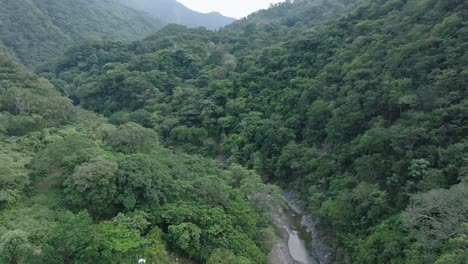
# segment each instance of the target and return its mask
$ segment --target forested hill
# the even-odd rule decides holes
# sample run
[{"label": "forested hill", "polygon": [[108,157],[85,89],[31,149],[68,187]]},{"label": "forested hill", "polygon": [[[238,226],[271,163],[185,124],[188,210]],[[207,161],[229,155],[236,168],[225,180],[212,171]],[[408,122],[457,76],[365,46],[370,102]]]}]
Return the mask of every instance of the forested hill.
[{"label": "forested hill", "polygon": [[175,152],[161,146],[156,131],[131,122],[117,127],[95,114],[74,106],[68,98],[61,96],[49,81],[32,73],[4,54],[0,54],[0,264],[20,263],[37,264],[89,263],[120,264],[136,263],[141,257],[148,262],[161,264],[202,262],[217,263],[265,263],[275,234],[271,221],[271,207],[278,194],[276,188],[263,184],[259,175],[236,164],[221,167],[216,161],[198,156]]},{"label": "forested hill", "polygon": [[15,56],[23,63],[27,65],[37,65],[55,56],[62,54],[65,49],[71,46],[74,42],[85,39],[98,39],[107,38],[123,40],[134,40],[144,37],[160,28],[164,23],[157,19],[129,8],[113,0],[82,0],[78,1],[70,0],[5,0],[0,4],[0,47],[5,49]]},{"label": "forested hill", "polygon": [[206,13],[202,13],[192,10],[175,0],[118,0],[120,2],[137,10],[145,11],[153,16],[169,23],[181,24],[190,27],[205,27],[209,29],[216,30],[224,26],[229,24],[236,19],[228,17],[216,12]]},{"label": "forested hill", "polygon": [[347,250],[353,263],[466,263],[467,190],[468,78],[468,3],[463,0],[390,0],[361,1],[317,0],[282,4],[270,10],[261,12],[218,32],[171,25],[142,41],[125,44],[118,42],[91,42],[73,48],[54,64],[41,70],[41,75],[48,78],[77,104],[105,115],[116,125],[132,122],[157,130],[163,144],[179,151],[214,157],[222,152],[228,163],[235,162],[256,170],[266,178],[286,187],[299,189],[304,204],[319,220],[323,230],[337,237],[339,244]]}]

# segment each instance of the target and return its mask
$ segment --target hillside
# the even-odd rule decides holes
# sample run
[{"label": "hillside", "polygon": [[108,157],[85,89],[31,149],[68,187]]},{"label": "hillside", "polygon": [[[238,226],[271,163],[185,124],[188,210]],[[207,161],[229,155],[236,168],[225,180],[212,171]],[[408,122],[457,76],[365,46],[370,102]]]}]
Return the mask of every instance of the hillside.
[{"label": "hillside", "polygon": [[80,1],[66,0],[17,0],[13,1],[3,1],[0,7],[0,48],[2,47],[15,56],[24,64],[33,66],[44,62],[49,58],[59,55],[77,41],[85,39],[99,39],[108,38],[122,40],[135,40],[143,37],[161,27],[164,23],[152,17],[124,6],[113,0],[84,0]]},{"label": "hillside", "polygon": [[[0,264],[135,263],[141,258],[150,263],[264,264],[275,240],[281,232],[272,223],[282,203],[280,187],[298,195],[300,205],[310,214],[324,238],[335,253],[318,260],[322,263],[466,264],[468,260],[468,5],[464,0],[305,0],[289,1],[251,15],[218,31],[172,24],[133,42],[142,27],[157,28],[143,15],[110,1],[85,0],[81,1],[21,0],[1,5],[1,45],[30,65],[41,64],[34,73],[4,53],[0,53]],[[42,56],[57,55],[75,40],[83,40],[47,63]]]},{"label": "hillside", "polygon": [[197,12],[188,8],[175,0],[118,0],[122,3],[137,10],[144,11],[161,20],[171,23],[179,24],[191,27],[205,27],[209,29],[216,30],[231,23],[235,20],[234,18],[226,17],[217,12],[205,13]]},{"label": "hillside", "polygon": [[116,125],[132,122],[157,130],[164,145],[186,153],[225,157],[227,163],[239,163],[260,173],[263,178],[300,192],[303,204],[320,222],[323,232],[335,236],[354,263],[466,263],[467,183],[467,116],[468,8],[465,0],[433,0],[317,1],[286,3],[254,15],[217,32],[172,25],[141,41],[130,43],[92,42],[71,49],[55,64],[43,69],[42,73],[81,106],[105,115]]},{"label": "hillside", "polygon": [[141,258],[151,262],[164,264],[177,263],[185,258],[203,261],[224,258],[243,263],[265,263],[270,244],[275,234],[270,219],[270,210],[277,193],[275,188],[261,183],[260,176],[236,164],[221,167],[216,161],[199,156],[177,153],[161,146],[156,131],[132,123],[116,126],[107,123],[106,119],[72,105],[69,99],[61,96],[49,81],[32,73],[4,54],[0,55],[0,263],[51,263],[132,263]]}]

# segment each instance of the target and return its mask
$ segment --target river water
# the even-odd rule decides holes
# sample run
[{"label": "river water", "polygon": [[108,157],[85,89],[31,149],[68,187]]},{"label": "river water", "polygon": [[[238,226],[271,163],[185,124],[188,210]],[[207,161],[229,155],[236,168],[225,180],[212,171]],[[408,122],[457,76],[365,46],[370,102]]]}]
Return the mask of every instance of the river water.
[{"label": "river water", "polygon": [[312,244],[313,243],[311,234],[306,227],[302,225],[302,215],[297,213],[289,207],[285,207],[283,210],[285,219],[283,221],[283,227],[287,232],[289,234],[288,243],[287,243],[290,256],[291,256],[295,263],[300,264],[320,264],[311,254]]},{"label": "river water", "polygon": [[[301,207],[299,200],[293,191],[283,192],[284,204],[272,207],[272,219],[280,234],[275,240],[268,256],[269,264],[333,264],[337,258],[346,259],[346,255],[335,243],[334,238],[326,235],[322,235],[319,231],[319,226],[313,216]],[[350,264],[349,260],[342,263]]]}]

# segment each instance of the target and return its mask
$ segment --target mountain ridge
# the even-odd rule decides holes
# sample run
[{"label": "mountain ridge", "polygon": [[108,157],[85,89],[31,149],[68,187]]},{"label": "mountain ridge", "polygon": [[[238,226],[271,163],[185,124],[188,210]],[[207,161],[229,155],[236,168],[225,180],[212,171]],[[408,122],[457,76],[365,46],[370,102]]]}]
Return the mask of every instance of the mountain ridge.
[{"label": "mountain ridge", "polygon": [[84,39],[90,39],[111,38],[125,40],[134,40],[141,38],[163,26],[164,23],[152,17],[131,9],[112,0],[89,0],[83,1],[61,0],[19,0],[3,2],[0,8],[0,44],[24,64],[34,66],[41,63],[50,58],[58,55],[75,42]]},{"label": "mountain ridge", "polygon": [[201,13],[191,10],[175,0],[158,0],[154,1],[140,0],[82,0],[78,1],[68,0],[22,0],[14,1],[8,0],[0,6],[0,48],[10,53],[22,63],[29,66],[34,67],[53,57],[58,56],[77,41],[106,38],[125,41],[130,41],[140,39],[159,29],[169,23],[183,24],[192,27],[202,26],[215,30],[230,23],[236,19],[226,17],[217,12]]},{"label": "mountain ridge", "polygon": [[234,18],[227,17],[216,11],[205,13],[192,10],[176,0],[118,0],[122,3],[135,9],[146,12],[156,17],[169,23],[174,23],[184,25],[190,27],[195,27],[202,26],[212,30],[216,30],[237,20]]}]

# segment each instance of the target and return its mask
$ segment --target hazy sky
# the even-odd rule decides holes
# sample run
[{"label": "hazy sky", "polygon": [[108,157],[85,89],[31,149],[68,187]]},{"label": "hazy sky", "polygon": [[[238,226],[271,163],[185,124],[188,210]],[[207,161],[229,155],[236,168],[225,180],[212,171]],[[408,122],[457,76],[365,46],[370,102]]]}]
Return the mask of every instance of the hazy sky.
[{"label": "hazy sky", "polygon": [[221,13],[226,16],[238,18],[244,17],[258,10],[268,8],[271,3],[277,3],[285,0],[176,0],[179,2],[194,10],[201,12],[206,13],[213,11],[217,11]]}]

